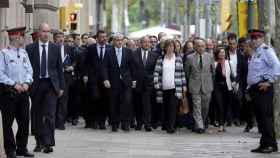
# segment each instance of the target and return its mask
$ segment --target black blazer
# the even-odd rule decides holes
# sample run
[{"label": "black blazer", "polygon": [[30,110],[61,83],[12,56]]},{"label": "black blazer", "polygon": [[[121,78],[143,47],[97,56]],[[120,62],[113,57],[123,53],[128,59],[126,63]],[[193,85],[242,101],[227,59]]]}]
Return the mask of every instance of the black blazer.
[{"label": "black blazer", "polygon": [[[49,42],[48,49],[48,71],[49,77],[55,90],[58,95],[60,90],[64,90],[65,84],[63,72],[62,61],[61,56],[60,49],[58,46],[51,42]],[[31,87],[31,95],[35,93],[39,87],[40,71],[40,57],[39,46],[39,42],[36,42],[26,46],[26,50],[28,53],[29,58],[33,69],[33,83]]]},{"label": "black blazer", "polygon": [[133,52],[133,58],[134,70],[136,71],[133,71],[133,80],[136,81],[136,90],[140,92],[141,91],[145,89],[147,87],[153,87],[153,75],[156,63],[156,61],[159,56],[157,53],[149,51],[148,54],[146,65],[145,67],[143,63],[141,48],[140,50],[140,48]]},{"label": "black blazer", "polygon": [[118,64],[115,48],[112,47],[109,53],[105,54],[105,56],[103,64],[103,75],[104,81],[109,79],[111,86],[112,89],[117,89],[121,87],[119,86],[123,83],[127,88],[132,86],[132,76],[133,68],[132,51],[129,49],[123,47],[122,50],[122,61],[120,67]]},{"label": "black blazer", "polygon": [[[91,96],[94,97],[99,97],[99,88],[101,83],[103,86],[103,81],[104,81],[102,73],[102,64],[104,61],[106,55],[110,52],[111,46],[109,45],[105,45],[105,53],[102,60],[100,60],[98,54],[97,46],[98,45],[94,44],[87,47],[87,51],[85,53],[85,68],[86,70],[84,74],[86,76],[88,76],[88,86],[90,93]],[[99,83],[99,87],[98,85]]]},{"label": "black blazer", "polygon": [[77,55],[73,54],[76,52],[74,52],[74,48],[70,46],[64,45],[64,49],[65,57],[62,63],[63,65],[63,67],[70,66],[75,66],[75,56]]},{"label": "black blazer", "polygon": [[[247,65],[245,61],[245,58],[241,51],[238,48],[237,50],[237,75],[233,80],[237,82],[237,83],[241,83],[245,81],[243,80],[247,77],[246,73],[246,69]],[[229,61],[230,61],[230,57],[229,50],[228,48],[226,51],[226,56]]]}]

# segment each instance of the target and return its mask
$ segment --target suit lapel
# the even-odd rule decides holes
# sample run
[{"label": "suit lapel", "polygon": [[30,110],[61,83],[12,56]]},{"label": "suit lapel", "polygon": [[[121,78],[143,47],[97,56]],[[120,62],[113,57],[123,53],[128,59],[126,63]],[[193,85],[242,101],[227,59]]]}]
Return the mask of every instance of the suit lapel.
[{"label": "suit lapel", "polygon": [[138,58],[140,63],[144,68],[143,59],[142,61],[143,57],[142,59],[142,52],[140,48],[138,52]]},{"label": "suit lapel", "polygon": [[125,55],[126,57],[126,52],[124,48],[122,48],[122,55],[120,68],[121,67],[126,63],[124,63],[125,61],[124,60],[126,59]]},{"label": "suit lapel", "polygon": [[115,48],[113,48],[113,52],[112,50],[113,54],[112,52],[113,62],[117,64],[118,68],[119,67],[116,53]]},{"label": "suit lapel", "polygon": [[48,69],[51,64],[52,58],[51,51],[53,47],[51,42],[49,42],[48,49],[48,60],[47,58],[48,65],[47,65],[48,67]]}]

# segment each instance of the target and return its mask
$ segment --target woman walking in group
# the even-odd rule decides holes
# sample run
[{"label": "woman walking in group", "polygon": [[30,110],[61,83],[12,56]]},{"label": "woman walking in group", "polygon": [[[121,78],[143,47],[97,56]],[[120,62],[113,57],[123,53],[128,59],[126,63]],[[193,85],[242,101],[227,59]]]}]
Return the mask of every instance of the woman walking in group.
[{"label": "woman walking in group", "polygon": [[157,92],[157,97],[156,99],[158,103],[162,103],[164,111],[163,118],[163,123],[162,128],[167,131],[167,133],[175,133],[175,125],[177,109],[179,104],[179,101],[186,92],[186,84],[185,75],[183,67],[183,63],[182,59],[180,55],[175,53],[175,41],[170,39],[165,41],[163,52],[164,50],[164,55],[158,58],[155,68],[154,77],[154,85]]}]

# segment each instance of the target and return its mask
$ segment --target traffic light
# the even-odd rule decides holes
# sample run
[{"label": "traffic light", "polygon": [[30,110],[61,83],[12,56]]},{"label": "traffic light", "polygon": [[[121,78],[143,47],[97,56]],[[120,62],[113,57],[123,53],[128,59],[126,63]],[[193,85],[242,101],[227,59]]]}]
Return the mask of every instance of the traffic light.
[{"label": "traffic light", "polygon": [[71,13],[70,16],[70,22],[76,22],[77,18],[77,13]]},{"label": "traffic light", "polygon": [[77,23],[71,23],[70,26],[70,30],[76,30],[77,28]]},{"label": "traffic light", "polygon": [[71,13],[70,16],[70,30],[73,31],[77,29],[77,13]]}]

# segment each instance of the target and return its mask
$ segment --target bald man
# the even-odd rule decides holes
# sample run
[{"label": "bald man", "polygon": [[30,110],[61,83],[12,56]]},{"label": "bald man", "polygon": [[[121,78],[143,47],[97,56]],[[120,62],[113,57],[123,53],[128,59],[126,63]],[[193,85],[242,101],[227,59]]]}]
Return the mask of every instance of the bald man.
[{"label": "bald man", "polygon": [[62,96],[65,84],[64,79],[60,47],[49,41],[51,28],[48,24],[44,23],[40,25],[39,32],[39,41],[27,46],[26,49],[28,53],[33,70],[34,71],[33,76],[34,81],[31,88],[30,94],[32,102],[31,115],[32,134],[35,136],[36,142],[36,146],[33,152],[41,152],[48,153],[53,152],[52,146],[56,145],[55,144],[54,132],[55,128],[55,116],[57,101],[60,96]]}]

